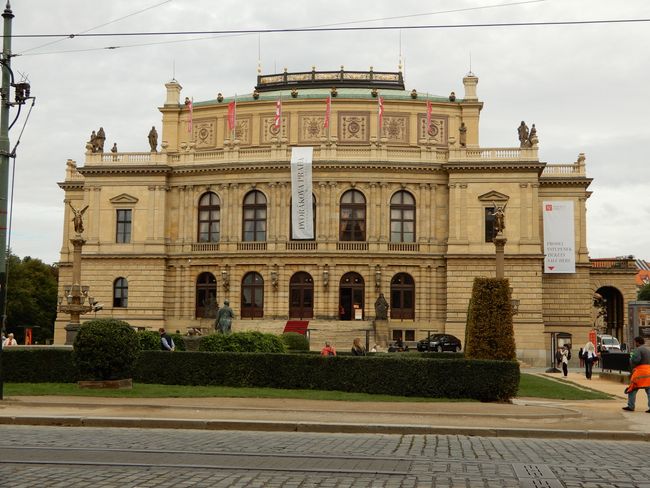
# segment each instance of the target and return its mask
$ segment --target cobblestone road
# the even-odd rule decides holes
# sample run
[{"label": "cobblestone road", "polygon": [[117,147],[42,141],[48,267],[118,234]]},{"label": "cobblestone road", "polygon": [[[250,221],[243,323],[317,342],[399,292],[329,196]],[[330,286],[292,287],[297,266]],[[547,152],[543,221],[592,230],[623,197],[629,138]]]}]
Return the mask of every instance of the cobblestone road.
[{"label": "cobblestone road", "polygon": [[186,487],[190,486],[223,487],[341,488],[346,487],[534,487],[538,488],[581,487],[650,488],[650,467],[648,463],[649,443],[490,438],[455,436],[278,433],[256,432],[70,428],[15,426],[1,426],[0,431],[0,485],[4,487]]}]

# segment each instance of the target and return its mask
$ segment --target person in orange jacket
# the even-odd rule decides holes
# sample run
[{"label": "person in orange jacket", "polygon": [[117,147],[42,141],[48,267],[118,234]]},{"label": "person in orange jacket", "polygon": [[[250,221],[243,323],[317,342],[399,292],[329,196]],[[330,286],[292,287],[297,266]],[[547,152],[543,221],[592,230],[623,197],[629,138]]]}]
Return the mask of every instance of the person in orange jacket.
[{"label": "person in orange jacket", "polygon": [[325,342],[325,346],[321,351],[321,355],[324,356],[336,356],[336,352],[335,347],[331,346],[329,342]]},{"label": "person in orange jacket", "polygon": [[645,413],[650,413],[650,349],[645,345],[645,341],[643,337],[639,336],[634,338],[636,347],[630,359],[630,364],[633,369],[630,379],[630,384],[625,391],[628,396],[628,404],[622,409],[628,411],[634,411],[635,405],[636,395],[639,389],[645,389],[648,399],[648,409]]}]

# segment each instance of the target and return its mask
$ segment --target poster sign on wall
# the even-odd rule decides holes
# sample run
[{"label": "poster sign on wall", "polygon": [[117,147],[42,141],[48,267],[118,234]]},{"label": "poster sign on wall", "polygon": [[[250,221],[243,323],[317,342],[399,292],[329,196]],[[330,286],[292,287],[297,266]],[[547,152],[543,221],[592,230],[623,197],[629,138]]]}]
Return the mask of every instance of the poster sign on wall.
[{"label": "poster sign on wall", "polygon": [[292,239],[314,239],[313,216],[312,183],[312,167],[313,147],[292,147],[291,164],[292,194],[291,219],[292,217]]},{"label": "poster sign on wall", "polygon": [[544,253],[545,253],[544,268],[544,273],[575,273],[575,245],[574,222],[574,206],[573,201],[563,200],[558,201],[543,201],[543,211]]}]

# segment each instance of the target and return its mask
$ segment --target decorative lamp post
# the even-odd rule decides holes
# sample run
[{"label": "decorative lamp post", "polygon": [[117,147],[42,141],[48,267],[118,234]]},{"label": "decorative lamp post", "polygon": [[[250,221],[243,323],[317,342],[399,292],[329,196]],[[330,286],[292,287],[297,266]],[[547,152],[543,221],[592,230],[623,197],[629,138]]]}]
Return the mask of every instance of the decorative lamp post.
[{"label": "decorative lamp post", "polygon": [[70,314],[70,322],[65,326],[66,334],[66,345],[72,344],[80,327],[80,315],[93,311],[96,304],[95,300],[89,296],[89,286],[85,285],[81,285],[81,258],[82,248],[86,241],[81,235],[84,229],[82,217],[88,207],[88,205],[81,210],[76,209],[69,204],[74,214],[73,221],[76,235],[69,240],[73,246],[72,284],[63,286],[64,293],[64,297],[58,296],[59,312]]}]

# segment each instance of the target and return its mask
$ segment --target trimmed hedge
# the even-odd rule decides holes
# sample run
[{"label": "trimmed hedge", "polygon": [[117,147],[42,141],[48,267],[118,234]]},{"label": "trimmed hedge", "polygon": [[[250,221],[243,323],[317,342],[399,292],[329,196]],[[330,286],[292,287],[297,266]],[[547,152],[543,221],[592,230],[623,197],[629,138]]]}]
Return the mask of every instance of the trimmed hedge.
[{"label": "trimmed hedge", "polygon": [[142,350],[161,350],[161,340],[159,332],[148,330],[142,330],[137,332],[137,335],[141,351]]},{"label": "trimmed hedge", "polygon": [[[506,401],[516,395],[519,382],[519,364],[513,361],[469,360],[446,354],[442,360],[431,355],[391,354],[380,354],[364,357],[345,356],[325,357],[309,354],[297,354],[181,352],[156,351],[141,351],[135,365],[134,381],[155,384],[200,385],[218,385],[238,387],[267,387],[276,388],[333,390],[404,396],[415,396],[445,398],[469,398],[485,401]],[[71,357],[73,352],[68,349],[36,349],[30,350],[6,349],[3,354],[4,378],[6,382],[73,382],[78,379]]]},{"label": "trimmed hedge", "polygon": [[261,387],[299,389],[333,390],[404,396],[416,396],[446,398],[469,398],[485,401],[506,401],[516,395],[519,382],[519,364],[513,361],[470,360],[460,359],[426,359],[415,356],[381,355],[370,357],[339,356],[333,357],[324,357],[307,354],[221,353],[191,352],[170,354],[163,352],[146,351],[140,354],[133,380],[156,384],[213,385],[240,387]]},{"label": "trimmed hedge", "polygon": [[515,345],[510,292],[508,279],[486,278],[475,278],[474,281],[466,330],[466,338],[465,351],[466,357],[475,359],[510,360],[516,360],[516,349]]},{"label": "trimmed hedge", "polygon": [[131,378],[135,361],[140,350],[140,345],[137,334],[127,322],[109,318],[91,320],[82,324],[78,331],[73,344],[73,362],[78,369],[80,378],[86,380],[110,380]]},{"label": "trimmed hedge", "polygon": [[27,383],[55,382],[64,383],[71,383],[77,381],[78,375],[72,360],[72,348],[46,348],[5,348],[2,353],[2,377],[4,382]]},{"label": "trimmed hedge", "polygon": [[286,332],[281,335],[281,338],[286,345],[289,351],[309,351],[310,345],[308,339],[302,334],[294,332]]},{"label": "trimmed hedge", "polygon": [[214,352],[245,352],[284,353],[288,349],[280,337],[274,334],[264,333],[256,331],[249,332],[239,332],[228,334],[213,334],[202,337],[199,344],[199,351]]}]

